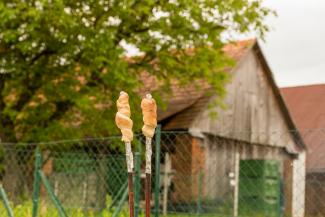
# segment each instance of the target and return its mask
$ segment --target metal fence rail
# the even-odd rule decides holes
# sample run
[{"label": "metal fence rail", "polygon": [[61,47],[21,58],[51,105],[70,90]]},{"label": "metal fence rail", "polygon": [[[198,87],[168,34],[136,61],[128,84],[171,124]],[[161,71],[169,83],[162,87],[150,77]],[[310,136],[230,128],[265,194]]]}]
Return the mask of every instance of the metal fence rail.
[{"label": "metal fence rail", "polygon": [[[152,216],[216,216],[260,217],[264,216],[275,217],[313,217],[324,216],[325,212],[324,196],[325,176],[320,169],[313,171],[314,167],[308,157],[311,151],[317,152],[317,150],[293,150],[283,143],[284,133],[277,132],[267,135],[261,133],[252,135],[272,141],[272,144],[264,144],[250,143],[245,140],[235,140],[224,137],[173,131],[163,131],[155,137],[153,161],[152,198]],[[124,149],[119,137],[107,137],[109,138],[82,139],[41,143],[0,144],[2,156],[0,163],[2,185],[4,190],[0,190],[1,199],[0,216],[36,217],[97,216],[128,216],[127,199],[127,176]],[[133,150],[135,154],[135,206],[136,216],[142,216],[144,205],[144,138],[139,135],[133,143]],[[323,131],[315,130],[300,134],[304,137],[323,136]],[[298,160],[307,152],[307,167]],[[316,161],[322,162],[324,153],[320,152]]]}]

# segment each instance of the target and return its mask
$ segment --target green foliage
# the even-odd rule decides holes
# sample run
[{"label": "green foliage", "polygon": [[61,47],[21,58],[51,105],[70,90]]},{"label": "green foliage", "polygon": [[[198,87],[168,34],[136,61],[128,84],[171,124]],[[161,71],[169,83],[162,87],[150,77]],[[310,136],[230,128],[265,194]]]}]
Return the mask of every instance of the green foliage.
[{"label": "green foliage", "polygon": [[[132,111],[136,130],[141,127],[139,112],[139,89],[144,87],[140,74],[144,71],[156,77],[162,85],[150,90],[157,96],[162,96],[168,89],[171,80],[176,79],[183,84],[188,84],[196,79],[204,78],[209,82],[221,98],[225,94],[224,85],[229,79],[223,68],[231,63],[221,50],[223,46],[222,35],[229,33],[244,33],[255,31],[262,36],[268,29],[262,20],[272,11],[262,6],[260,0],[240,0],[232,1],[210,0],[195,1],[181,0],[166,1],[160,0],[128,0],[124,1],[84,0],[79,1],[57,0],[1,0],[0,5],[0,137],[5,141],[42,141],[46,140],[109,135],[118,133],[114,123],[115,101],[121,89],[130,93]],[[131,60],[123,57],[125,53],[125,45],[132,45],[143,54]],[[190,52],[189,48],[196,48]]]}]

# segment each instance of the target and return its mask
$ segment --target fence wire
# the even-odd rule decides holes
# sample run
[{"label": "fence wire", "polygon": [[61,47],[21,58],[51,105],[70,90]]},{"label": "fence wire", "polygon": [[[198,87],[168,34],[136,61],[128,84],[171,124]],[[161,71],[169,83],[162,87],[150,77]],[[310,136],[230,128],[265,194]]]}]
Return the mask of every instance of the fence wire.
[{"label": "fence wire", "polygon": [[[325,216],[325,161],[324,132],[320,130],[300,132],[305,143],[311,141],[306,150],[301,144],[293,144],[287,139],[297,132],[277,133],[241,133],[243,139],[232,139],[232,137],[207,135],[176,131],[163,131],[160,138],[160,151],[153,146],[153,163],[156,160],[156,150],[160,157],[158,167],[153,166],[152,191],[152,217],[156,208],[160,216],[174,217],[178,216],[255,217],[314,217]],[[128,216],[127,195],[127,176],[124,145],[117,136],[106,138],[93,138],[41,143],[19,143],[13,144],[1,143],[0,154],[0,176],[6,200],[0,190],[2,202],[0,206],[0,216],[9,216],[5,204],[7,200],[15,217],[33,217],[33,205],[38,204],[36,215],[43,217],[53,217],[60,216],[60,206],[66,216],[81,217],[91,216],[95,217]],[[144,138],[138,135],[133,143],[133,151],[135,155],[135,167],[138,171],[134,179],[136,216],[144,216],[144,184],[145,180],[144,167]],[[37,173],[37,152],[41,157],[40,173]],[[155,179],[159,175],[159,190],[155,192]],[[159,198],[159,205],[155,207],[154,200],[155,196]],[[40,182],[39,192],[34,193],[37,186],[37,178]],[[256,141],[257,137],[261,143],[251,143],[250,139]],[[49,185],[40,178],[43,174]],[[154,168],[160,168],[159,174]]]}]

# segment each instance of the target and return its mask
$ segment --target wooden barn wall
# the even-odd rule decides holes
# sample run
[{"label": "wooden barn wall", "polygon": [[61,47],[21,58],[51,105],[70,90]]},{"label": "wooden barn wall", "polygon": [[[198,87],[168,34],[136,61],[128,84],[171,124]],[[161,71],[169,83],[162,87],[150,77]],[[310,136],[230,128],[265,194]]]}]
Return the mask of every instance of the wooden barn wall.
[{"label": "wooden barn wall", "polygon": [[194,131],[198,131],[210,134],[252,143],[286,147],[294,147],[294,142],[288,132],[288,128],[283,114],[277,101],[263,67],[255,55],[254,51],[250,50],[242,59],[232,73],[232,81],[226,86],[227,94],[225,99],[226,109],[216,108],[217,118],[213,119],[210,115],[211,110],[205,109],[198,115],[191,125],[190,129]]},{"label": "wooden barn wall", "polygon": [[[172,180],[173,186],[172,194],[170,195],[171,201],[176,202],[184,202],[195,201],[195,197],[196,199],[201,191],[203,195],[206,188],[203,188],[205,161],[205,149],[203,145],[203,140],[195,138],[189,135],[177,135],[173,140],[173,148],[169,148],[165,150],[169,152],[171,157],[171,161],[172,169],[174,172]],[[162,142],[163,146],[170,146],[169,142],[171,141],[169,140]],[[198,180],[201,178],[202,181]]]},{"label": "wooden barn wall", "polygon": [[205,197],[213,199],[219,198],[221,199],[228,198],[233,196],[233,188],[230,184],[230,180],[229,173],[235,173],[235,155],[238,150],[240,159],[254,159],[277,160],[279,161],[281,166],[280,170],[283,176],[283,170],[284,164],[286,160],[290,159],[289,157],[282,148],[273,147],[271,146],[255,145],[244,142],[236,141],[218,137],[211,137],[206,141],[205,154],[205,175],[204,179],[205,183]]},{"label": "wooden barn wall", "polygon": [[[191,175],[192,171],[192,150],[191,135],[178,135],[173,139],[172,144],[168,144],[172,141],[168,140],[162,142],[163,146],[169,146],[166,150],[170,153],[172,165],[172,168],[175,173],[174,173],[172,181],[174,186],[173,185],[173,190],[171,196],[171,200],[177,202],[190,200],[192,197],[192,192],[188,189],[191,189],[192,183]],[[172,145],[172,149],[170,146]]]},{"label": "wooden barn wall", "polygon": [[[284,183],[285,209],[286,214],[292,213],[291,200],[292,202],[292,177],[292,156],[287,153],[284,148],[254,144],[215,136],[207,136],[203,139],[195,138],[188,135],[181,135],[176,137],[173,143],[173,151],[171,152],[172,168],[174,172],[172,180],[174,186],[170,197],[172,202],[190,202],[197,198],[200,191],[204,201],[205,200],[228,202],[232,203],[234,194],[234,188],[230,183],[229,173],[235,174],[236,154],[239,151],[239,159],[254,159],[277,160],[280,162],[280,171]],[[202,174],[202,184],[199,183],[199,178]]]}]

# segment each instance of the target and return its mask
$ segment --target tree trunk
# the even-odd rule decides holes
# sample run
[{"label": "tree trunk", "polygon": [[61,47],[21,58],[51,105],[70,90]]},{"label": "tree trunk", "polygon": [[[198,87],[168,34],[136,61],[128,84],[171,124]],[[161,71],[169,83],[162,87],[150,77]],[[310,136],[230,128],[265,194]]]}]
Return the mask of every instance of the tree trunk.
[{"label": "tree trunk", "polygon": [[16,142],[16,139],[14,135],[13,128],[9,129],[8,128],[4,129],[0,123],[1,141],[2,143],[0,148],[3,155],[1,159],[0,165],[3,169],[1,172],[1,180],[10,200],[15,203],[19,203],[22,198],[24,198],[25,194],[28,193],[28,188],[27,181],[32,177],[28,177],[28,166],[26,162],[26,156],[28,158],[29,153],[21,153],[18,148],[15,144],[2,144],[8,142]]},{"label": "tree trunk", "polygon": [[24,190],[26,185],[24,183],[25,178],[22,173],[24,172],[20,166],[20,157],[24,156],[20,156],[16,145],[4,145],[3,143],[13,142],[14,143],[17,141],[14,129],[15,129],[15,125],[10,116],[9,115],[2,113],[6,106],[5,102],[3,98],[3,91],[5,87],[6,74],[0,74],[0,154],[0,181],[2,181],[4,187],[8,194],[8,198],[14,202],[19,202],[19,196],[23,196]]}]

